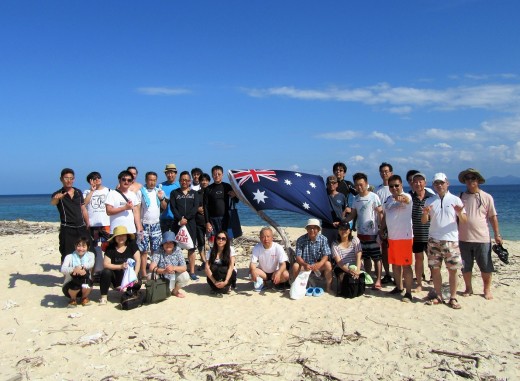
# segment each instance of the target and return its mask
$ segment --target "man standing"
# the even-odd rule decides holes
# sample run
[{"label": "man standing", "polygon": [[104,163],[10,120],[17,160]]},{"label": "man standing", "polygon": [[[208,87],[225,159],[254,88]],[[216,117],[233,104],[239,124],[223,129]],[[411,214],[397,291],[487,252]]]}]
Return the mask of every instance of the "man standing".
[{"label": "man standing", "polygon": [[204,213],[207,231],[215,235],[222,231],[227,231],[229,223],[229,214],[231,199],[235,202],[239,201],[230,184],[223,182],[223,169],[221,166],[217,165],[212,168],[213,183],[206,188],[204,192]]},{"label": "man standing", "polygon": [[133,177],[131,173],[125,170],[118,174],[119,185],[118,189],[109,191],[106,202],[106,211],[110,218],[110,233],[113,233],[115,227],[120,226],[125,226],[129,234],[138,232],[142,233],[142,227],[140,219],[140,203],[136,194],[128,189],[133,181]]},{"label": "man standing", "polygon": [[495,242],[502,245],[502,238],[499,231],[498,221],[494,203],[493,197],[489,194],[480,189],[480,184],[484,184],[485,180],[481,174],[476,170],[472,168],[468,168],[460,173],[458,177],[459,181],[466,185],[466,191],[461,194],[461,199],[467,214],[467,224],[459,224],[459,240],[461,255],[464,263],[463,270],[463,276],[465,284],[465,290],[462,296],[469,296],[473,294],[472,281],[472,270],[475,260],[480,270],[484,287],[484,297],[488,300],[493,299],[491,289],[492,273],[494,269],[491,257],[491,246],[488,220],[494,232]]},{"label": "man standing", "polygon": [[289,274],[286,267],[289,260],[285,251],[281,245],[273,241],[273,230],[269,227],[263,227],[260,232],[260,242],[253,247],[250,264],[250,269],[251,279],[255,284],[259,276],[262,279],[264,283],[269,280],[275,285],[281,285],[289,280]]},{"label": "man standing", "polygon": [[138,171],[136,167],[134,166],[129,166],[127,169],[127,171],[131,173],[133,177],[133,181],[129,189],[130,190],[135,193],[137,194],[139,190],[143,187],[143,185],[137,181]]},{"label": "man standing", "polygon": [[422,291],[422,284],[424,273],[424,257],[427,252],[430,222],[423,224],[421,221],[424,205],[428,198],[434,196],[434,192],[429,192],[426,187],[426,177],[424,174],[417,171],[417,173],[411,175],[410,181],[412,188],[410,192],[412,199],[413,246],[413,251],[415,258],[415,270],[417,285],[414,292],[418,292]]},{"label": "man standing", "polygon": [[329,244],[326,237],[320,233],[321,225],[318,219],[312,218],[308,220],[306,227],[307,234],[299,237],[296,243],[296,260],[292,267],[293,279],[296,279],[300,271],[313,271],[318,274],[321,272],[325,276],[326,282],[326,291],[330,294],[332,279],[332,267],[329,259],[331,252]]},{"label": "man standing", "polygon": [[59,212],[60,216],[59,250],[61,254],[61,260],[62,264],[66,255],[71,254],[75,249],[76,240],[82,237],[88,238],[90,235],[88,231],[89,225],[89,220],[82,193],[79,189],[73,187],[75,176],[74,171],[69,168],[65,168],[61,171],[60,180],[62,183],[62,188],[52,194],[51,199],[51,204],[56,206]]},{"label": "man standing", "polygon": [[388,180],[388,184],[391,194],[383,203],[383,207],[384,213],[382,226],[387,228],[388,232],[388,262],[392,265],[396,286],[390,293],[393,294],[400,294],[403,290],[403,275],[404,277],[404,287],[406,291],[402,301],[407,302],[412,301],[411,289],[413,276],[411,266],[413,261],[412,256],[413,237],[412,224],[412,205],[411,196],[403,191],[402,180],[399,175],[392,175]]},{"label": "man standing", "polygon": [[351,193],[354,197],[359,193],[355,189],[353,183],[345,179],[347,172],[347,167],[344,163],[340,162],[336,162],[333,166],[333,172],[336,177],[338,182],[337,191],[340,193],[344,194],[346,199],[347,205],[346,214],[350,213],[351,210],[349,206],[349,197]]},{"label": "man standing", "polygon": [[352,207],[352,211],[347,218],[347,222],[356,218],[357,236],[360,239],[362,248],[365,271],[370,272],[372,267],[372,260],[375,267],[377,279],[372,288],[379,290],[382,288],[381,283],[382,268],[381,261],[382,256],[379,243],[377,242],[378,234],[381,232],[379,228],[382,217],[382,208],[380,198],[374,193],[369,191],[367,176],[363,173],[356,173],[353,177],[355,187],[358,194],[355,198]]},{"label": "man standing", "polygon": [[162,240],[162,236],[159,219],[160,215],[160,199],[164,198],[164,192],[160,189],[156,188],[158,174],[154,172],[147,172],[145,176],[145,186],[141,187],[137,193],[140,205],[140,211],[141,221],[143,228],[143,234],[138,241],[138,245],[141,255],[141,266],[140,273],[142,278],[147,277],[147,268],[148,253],[150,253],[150,257],[161,248]]},{"label": "man standing", "polygon": [[459,248],[459,242],[457,219],[458,217],[459,225],[465,224],[467,219],[463,203],[460,198],[453,195],[448,191],[449,183],[447,177],[444,173],[435,173],[433,181],[433,186],[437,194],[426,201],[421,220],[425,224],[430,221],[429,237],[428,244],[428,263],[431,267],[435,293],[428,296],[427,304],[432,305],[443,303],[441,288],[442,282],[442,278],[440,269],[444,259],[449,275],[450,297],[448,305],[454,309],[460,309],[461,307],[456,298],[457,284],[457,272],[462,266],[462,261]]},{"label": "man standing", "polygon": [[91,172],[87,177],[87,181],[90,185],[90,189],[85,190],[83,193],[84,200],[89,217],[90,231],[93,240],[92,245],[93,250],[101,241],[105,247],[102,247],[103,251],[108,244],[105,238],[110,232],[110,220],[106,212],[105,202],[110,189],[102,185],[102,178],[100,172]]},{"label": "man standing", "polygon": [[[379,166],[379,173],[383,183],[378,186],[375,191],[379,198],[382,204],[386,199],[392,195],[388,185],[390,177],[393,175],[393,168],[391,164],[384,162]],[[383,284],[392,282],[392,277],[390,276],[390,272],[388,260],[388,252],[387,237],[382,237],[381,254],[382,252],[382,261],[383,267],[385,271],[385,275],[382,279]],[[395,279],[395,273],[394,276]]]},{"label": "man standing", "polygon": [[161,183],[159,187],[163,190],[164,194],[162,198],[160,199],[161,203],[160,207],[163,211],[160,216],[160,224],[162,233],[174,230],[174,219],[173,214],[169,206],[170,199],[170,195],[173,190],[180,188],[180,185],[178,181],[176,181],[177,169],[175,164],[166,164],[164,171],[167,180]]}]

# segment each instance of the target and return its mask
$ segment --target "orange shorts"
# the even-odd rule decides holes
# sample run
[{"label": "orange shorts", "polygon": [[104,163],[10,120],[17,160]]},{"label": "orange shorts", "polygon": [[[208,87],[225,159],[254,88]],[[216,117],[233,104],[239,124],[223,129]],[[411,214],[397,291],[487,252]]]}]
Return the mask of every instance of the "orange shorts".
[{"label": "orange shorts", "polygon": [[413,239],[394,240],[388,239],[389,246],[388,249],[388,263],[391,264],[401,266],[407,266],[412,265],[413,261],[412,257],[413,249],[412,251],[413,243]]}]

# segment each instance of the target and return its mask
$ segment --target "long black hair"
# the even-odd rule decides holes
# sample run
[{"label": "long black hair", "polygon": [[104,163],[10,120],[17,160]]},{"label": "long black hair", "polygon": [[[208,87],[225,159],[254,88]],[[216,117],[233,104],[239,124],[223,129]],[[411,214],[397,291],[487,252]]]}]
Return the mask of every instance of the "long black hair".
[{"label": "long black hair", "polygon": [[218,250],[218,246],[216,242],[217,241],[217,237],[222,234],[225,235],[226,239],[226,243],[223,249],[221,260],[223,264],[227,265],[230,263],[231,253],[231,243],[228,235],[226,231],[221,231],[216,235],[215,236],[215,240],[213,244],[213,246],[210,253],[209,263],[210,265],[214,264],[215,261],[217,256]]}]

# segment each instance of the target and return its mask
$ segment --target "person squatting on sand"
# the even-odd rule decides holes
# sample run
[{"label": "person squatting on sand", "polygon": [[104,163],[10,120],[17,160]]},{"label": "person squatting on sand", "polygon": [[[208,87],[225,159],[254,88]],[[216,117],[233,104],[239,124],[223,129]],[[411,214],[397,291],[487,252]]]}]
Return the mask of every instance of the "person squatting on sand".
[{"label": "person squatting on sand", "polygon": [[289,263],[288,257],[283,247],[279,244],[273,241],[273,230],[269,227],[263,227],[260,231],[259,237],[261,242],[257,244],[253,247],[249,268],[252,282],[255,284],[255,291],[262,291],[266,282],[271,281],[273,285],[281,285],[289,281],[289,272],[286,270]]},{"label": "person squatting on sand", "polygon": [[153,254],[149,270],[152,272],[155,270],[157,274],[162,275],[169,280],[169,288],[172,295],[180,298],[184,298],[185,294],[179,291],[188,284],[190,280],[183,254],[176,242],[174,232],[168,231],[162,235],[162,248]]},{"label": "person squatting on sand", "polygon": [[457,284],[457,270],[462,268],[462,261],[459,248],[458,224],[465,224],[467,220],[466,213],[462,202],[459,197],[453,195],[448,191],[449,183],[447,177],[444,173],[435,173],[433,180],[433,185],[437,194],[426,201],[422,216],[422,223],[430,222],[428,249],[428,262],[432,269],[432,274],[434,286],[434,291],[429,295],[427,303],[431,305],[439,304],[444,302],[441,291],[442,279],[440,268],[444,259],[449,275],[450,297],[448,305],[454,309],[460,309],[461,307],[456,298]]},{"label": "person squatting on sand", "polygon": [[329,244],[327,239],[324,235],[320,234],[321,227],[320,220],[315,218],[309,218],[305,227],[307,233],[299,237],[296,242],[296,257],[292,269],[293,279],[295,279],[301,271],[312,271],[317,275],[323,274],[326,281],[326,292],[331,293],[332,273],[332,266],[329,260],[331,253]]},{"label": "person squatting on sand", "polygon": [[[109,240],[110,244],[105,253],[104,262],[104,268],[101,274],[100,281],[100,292],[101,294],[100,305],[106,305],[108,292],[111,285],[115,288],[120,287],[123,279],[124,272],[128,267],[127,259],[132,259],[136,262],[134,270],[137,278],[139,274],[141,256],[135,240],[135,235],[128,232],[126,226],[117,226],[114,230],[113,235]],[[139,282],[132,286],[132,290],[139,290],[141,286]]]},{"label": "person squatting on sand", "polygon": [[[336,263],[334,269],[334,273],[338,279],[340,285],[344,276],[348,276],[354,279],[358,279],[363,268],[362,261],[362,252],[361,243],[358,238],[353,236],[350,224],[351,223],[343,222],[338,225],[338,239],[333,242],[332,247],[332,257]],[[355,268],[350,266],[355,265]]]},{"label": "person squatting on sand", "polygon": [[494,268],[491,257],[491,247],[488,220],[493,230],[496,244],[502,244],[502,238],[500,234],[497,215],[494,204],[493,197],[489,194],[480,189],[480,184],[484,184],[485,180],[481,174],[476,170],[471,167],[459,173],[458,178],[460,182],[466,185],[466,191],[461,193],[460,197],[464,205],[467,217],[467,223],[463,224],[459,224],[459,241],[461,254],[464,265],[462,271],[465,284],[465,290],[462,296],[469,296],[473,294],[472,279],[472,271],[475,260],[481,272],[481,276],[483,281],[484,297],[489,300],[493,298],[491,291],[492,272],[494,272]]},{"label": "person squatting on sand", "polygon": [[85,306],[90,304],[89,295],[92,289],[93,283],[91,279],[91,271],[94,266],[95,260],[95,254],[89,251],[88,252],[89,242],[86,237],[81,237],[76,242],[75,249],[72,253],[65,256],[61,267],[61,271],[65,276],[62,290],[65,296],[70,298],[68,307],[77,307],[77,297],[81,298],[81,304]]},{"label": "person squatting on sand", "polygon": [[214,244],[209,254],[209,257],[206,262],[205,272],[207,277],[207,281],[214,295],[218,297],[222,297],[224,293],[229,293],[231,288],[235,288],[237,273],[235,269],[235,252],[232,246],[228,235],[226,231],[221,231],[216,235]]}]

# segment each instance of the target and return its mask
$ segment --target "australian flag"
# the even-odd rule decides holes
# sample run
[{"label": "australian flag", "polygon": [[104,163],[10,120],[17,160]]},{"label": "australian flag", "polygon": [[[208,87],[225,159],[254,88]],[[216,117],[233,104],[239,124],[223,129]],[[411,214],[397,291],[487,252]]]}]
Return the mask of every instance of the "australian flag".
[{"label": "australian flag", "polygon": [[305,214],[318,218],[324,221],[332,222],[332,214],[328,196],[323,178],[319,176],[292,171],[255,169],[230,170],[231,177],[251,206],[258,210],[282,210]]}]

